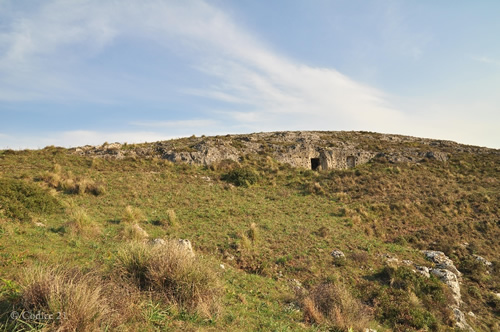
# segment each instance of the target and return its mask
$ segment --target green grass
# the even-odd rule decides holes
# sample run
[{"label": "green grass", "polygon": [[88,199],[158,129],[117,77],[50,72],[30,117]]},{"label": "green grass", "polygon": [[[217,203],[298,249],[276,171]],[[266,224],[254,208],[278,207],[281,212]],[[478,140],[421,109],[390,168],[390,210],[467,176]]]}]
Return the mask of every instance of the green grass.
[{"label": "green grass", "polygon": [[[462,285],[464,312],[473,311],[477,318],[469,322],[478,332],[498,329],[499,304],[491,294],[500,292],[499,268],[500,234],[498,223],[500,216],[500,156],[494,153],[477,155],[455,151],[447,163],[433,161],[417,164],[389,164],[380,159],[353,169],[316,172],[284,166],[264,155],[248,156],[239,163],[224,162],[209,168],[172,163],[156,158],[95,159],[68,154],[66,150],[54,147],[36,151],[0,151],[0,278],[4,279],[0,293],[0,330],[21,329],[19,322],[8,321],[8,313],[21,305],[25,287],[21,271],[43,263],[48,271],[77,268],[83,276],[92,271],[90,282],[103,286],[99,301],[116,314],[111,321],[99,320],[99,328],[106,326],[127,330],[310,330],[349,329],[349,319],[342,323],[326,309],[315,322],[308,314],[291,281],[296,278],[313,294],[324,285],[341,284],[348,303],[364,303],[367,307],[366,326],[380,330],[445,330],[452,325],[446,303],[447,290],[438,280],[422,278],[409,270],[386,268],[380,254],[388,254],[426,265],[420,249],[443,250],[464,274]],[[123,261],[123,250],[142,237],[135,236],[131,228],[136,226],[144,230],[150,238],[190,239],[201,265],[215,269],[221,289],[217,310],[194,309],[197,305],[175,297],[165,280],[176,273],[157,271],[138,284],[134,273],[123,279],[118,271],[131,271]],[[99,194],[85,190],[64,190],[50,173],[86,186],[100,184]],[[378,141],[376,133],[373,140],[364,135],[362,142],[377,148],[398,148],[397,143]],[[490,272],[471,261],[472,254],[484,256],[494,263]],[[109,295],[109,289],[118,289],[132,299],[121,304],[121,300]],[[333,249],[341,249],[347,257],[340,265],[329,255]],[[195,280],[194,284],[209,284],[194,273],[176,280]],[[187,138],[178,142],[179,148],[197,143],[198,138]],[[36,226],[29,221],[40,222],[46,226]],[[156,262],[149,258],[145,267]],[[346,134],[345,140],[356,139]]]}]

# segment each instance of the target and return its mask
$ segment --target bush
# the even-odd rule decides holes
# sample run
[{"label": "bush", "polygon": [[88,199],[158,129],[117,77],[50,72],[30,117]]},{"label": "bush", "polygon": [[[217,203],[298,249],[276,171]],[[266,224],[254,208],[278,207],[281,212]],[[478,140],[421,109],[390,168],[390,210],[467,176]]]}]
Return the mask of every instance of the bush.
[{"label": "bush", "polygon": [[101,195],[105,193],[105,187],[101,184],[93,181],[84,177],[74,177],[72,173],[68,171],[68,174],[63,174],[61,166],[55,163],[53,172],[46,172],[41,175],[36,179],[46,183],[50,187],[68,194],[75,194],[82,195],[86,193],[91,194],[97,196]]},{"label": "bush", "polygon": [[143,212],[138,208],[133,207],[129,205],[125,209],[122,217],[122,221],[126,223],[136,223],[144,220],[145,218]]},{"label": "bush", "polygon": [[305,320],[312,323],[329,325],[335,329],[346,331],[350,329],[361,331],[368,326],[368,324],[371,319],[371,314],[369,308],[361,303],[358,299],[354,298],[343,284],[339,283],[324,283],[317,286],[311,290],[308,296],[301,300]]},{"label": "bush", "polygon": [[7,217],[27,221],[31,220],[31,214],[38,214],[45,213],[47,214],[59,212],[62,207],[57,199],[41,188],[34,184],[31,184],[23,180],[7,179],[0,179],[0,208]]},{"label": "bush", "polygon": [[51,319],[44,319],[30,323],[39,324],[50,330],[65,331],[92,331],[103,330],[111,324],[111,311],[106,301],[101,280],[89,274],[84,275],[77,271],[66,271],[60,268],[54,269],[36,267],[25,270],[22,285],[21,301],[23,310],[28,313],[35,313],[40,312],[50,315]]},{"label": "bush", "polygon": [[219,311],[219,304],[222,291],[221,283],[216,273],[208,264],[198,257],[193,256],[192,252],[183,247],[176,241],[168,241],[164,244],[152,246],[144,243],[132,243],[118,253],[117,268],[119,273],[126,276],[141,289],[151,291],[158,297],[192,312],[196,312],[205,316],[211,316]]},{"label": "bush", "polygon": [[383,285],[372,294],[372,300],[374,304],[377,318],[381,321],[387,323],[392,327],[398,330],[419,329],[428,329],[434,331],[439,330],[439,326],[438,317],[446,325],[452,323],[448,320],[452,315],[448,308],[445,289],[442,283],[434,277],[428,278],[412,271],[408,267],[402,266],[398,268],[385,266],[377,276],[382,281]]},{"label": "bush", "polygon": [[231,183],[237,186],[241,186],[248,187],[252,185],[257,183],[260,179],[259,173],[255,170],[251,168],[247,167],[239,168],[230,171],[222,176],[223,180]]},{"label": "bush", "polygon": [[101,233],[101,229],[100,225],[96,223],[93,219],[89,217],[84,209],[80,208],[76,208],[69,211],[70,220],[67,225],[69,229],[70,229],[72,233],[80,235],[84,234],[88,235],[93,236],[99,235]]}]

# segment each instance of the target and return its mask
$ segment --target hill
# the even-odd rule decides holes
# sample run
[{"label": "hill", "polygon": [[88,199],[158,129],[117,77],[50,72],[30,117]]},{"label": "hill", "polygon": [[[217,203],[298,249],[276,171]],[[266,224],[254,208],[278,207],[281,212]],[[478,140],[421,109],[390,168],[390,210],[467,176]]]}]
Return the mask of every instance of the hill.
[{"label": "hill", "polygon": [[146,144],[107,144],[69,149],[50,147],[40,150],[0,151],[0,323],[4,330],[56,329],[67,330],[340,330],[414,331],[421,330],[442,331],[459,329],[481,331],[499,330],[500,298],[500,151],[446,141],[364,132],[279,132],[211,137],[192,137]]}]

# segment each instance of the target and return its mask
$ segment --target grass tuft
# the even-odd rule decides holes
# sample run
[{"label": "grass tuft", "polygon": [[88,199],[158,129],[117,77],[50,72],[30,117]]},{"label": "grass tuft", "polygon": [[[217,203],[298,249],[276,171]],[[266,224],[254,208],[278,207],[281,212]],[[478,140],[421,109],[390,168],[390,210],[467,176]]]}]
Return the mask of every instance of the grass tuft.
[{"label": "grass tuft", "polygon": [[220,298],[222,294],[222,287],[218,275],[212,267],[200,257],[196,256],[181,246],[175,241],[168,241],[162,245],[153,246],[143,243],[132,243],[119,252],[117,258],[117,268],[120,273],[126,276],[141,289],[151,291],[157,297],[191,312],[195,312],[207,317],[217,314],[220,310]]}]

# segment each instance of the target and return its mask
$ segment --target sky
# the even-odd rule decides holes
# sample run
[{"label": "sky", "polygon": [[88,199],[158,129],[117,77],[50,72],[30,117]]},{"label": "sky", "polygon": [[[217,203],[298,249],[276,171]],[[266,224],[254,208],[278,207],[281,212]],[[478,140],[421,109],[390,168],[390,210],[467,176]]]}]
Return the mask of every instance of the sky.
[{"label": "sky", "polygon": [[194,135],[213,135],[292,130],[358,130],[451,140],[468,144],[500,149],[500,0],[272,0],[0,0],[0,149],[42,148],[49,145],[69,147],[114,142],[141,143]]}]

